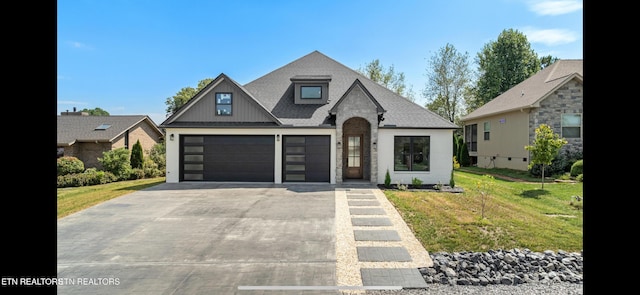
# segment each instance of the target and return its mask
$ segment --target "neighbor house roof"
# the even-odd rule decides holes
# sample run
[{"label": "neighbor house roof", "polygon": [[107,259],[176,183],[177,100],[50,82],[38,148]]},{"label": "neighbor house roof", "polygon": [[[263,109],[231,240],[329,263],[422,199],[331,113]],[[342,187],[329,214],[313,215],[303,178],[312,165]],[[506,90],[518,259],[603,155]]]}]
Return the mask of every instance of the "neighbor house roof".
[{"label": "neighbor house roof", "polygon": [[162,137],[163,133],[158,127],[147,115],[124,115],[102,116],[76,115],[59,115],[57,118],[57,146],[68,146],[78,142],[111,142],[126,131],[135,126],[139,123],[146,120],[153,129]]},{"label": "neighbor house roof", "polygon": [[[458,126],[427,109],[401,96],[352,69],[330,58],[316,50],[240,87],[246,92],[258,103],[276,119],[279,125],[299,127],[311,127],[326,126],[331,123],[330,112],[334,106],[355,83],[359,83],[372,98],[378,109],[384,110],[384,120],[380,127],[388,126],[412,128],[427,128],[458,129]],[[328,82],[328,100],[326,104],[295,104],[294,97],[294,81],[313,78],[317,80],[322,78]],[[172,123],[176,116],[171,116],[160,125],[164,127],[178,126],[177,122]],[[202,91],[194,96],[196,100]],[[186,104],[192,104],[191,100]]]},{"label": "neighbor house roof", "polygon": [[583,59],[568,59],[566,60],[559,60],[518,84],[467,115],[462,117],[463,121],[475,119],[497,114],[536,107],[538,107],[540,102],[566,83],[572,79],[576,79],[582,82],[583,76]]}]

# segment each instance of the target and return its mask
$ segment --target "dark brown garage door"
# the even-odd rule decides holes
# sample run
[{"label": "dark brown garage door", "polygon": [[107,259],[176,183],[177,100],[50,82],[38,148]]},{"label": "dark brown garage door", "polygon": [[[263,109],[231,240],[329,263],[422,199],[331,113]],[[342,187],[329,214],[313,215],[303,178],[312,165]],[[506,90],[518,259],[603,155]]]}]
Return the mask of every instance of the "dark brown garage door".
[{"label": "dark brown garage door", "polygon": [[289,135],[283,137],[283,181],[288,182],[330,182],[330,136],[303,136]]},{"label": "dark brown garage door", "polygon": [[181,180],[226,181],[261,182],[274,182],[275,141],[273,135],[258,136],[252,135],[209,135],[205,136],[185,136],[181,138],[182,148]]}]

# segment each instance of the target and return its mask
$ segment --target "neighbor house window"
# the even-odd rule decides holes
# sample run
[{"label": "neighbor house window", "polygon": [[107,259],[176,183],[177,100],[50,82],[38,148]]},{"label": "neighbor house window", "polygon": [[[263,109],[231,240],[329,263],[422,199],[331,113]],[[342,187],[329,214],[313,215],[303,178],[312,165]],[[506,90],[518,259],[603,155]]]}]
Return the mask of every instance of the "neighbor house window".
[{"label": "neighbor house window", "polygon": [[581,138],[581,114],[562,114],[562,137],[567,138]]},{"label": "neighbor house window", "polygon": [[322,86],[301,86],[300,89],[300,95],[301,99],[321,99],[322,97]]},{"label": "neighbor house window", "polygon": [[490,122],[484,122],[484,140],[489,140],[490,138]]},{"label": "neighbor house window", "polygon": [[474,124],[470,125],[466,125],[465,127],[465,131],[464,135],[468,150],[472,152],[477,152],[477,140],[478,136],[477,131],[477,124]]},{"label": "neighbor house window", "polygon": [[232,114],[232,93],[216,93],[215,98],[216,96],[216,115],[227,116],[233,115]]},{"label": "neighbor house window", "polygon": [[430,171],[430,163],[429,159],[430,147],[430,137],[426,136],[394,136],[394,171]]}]

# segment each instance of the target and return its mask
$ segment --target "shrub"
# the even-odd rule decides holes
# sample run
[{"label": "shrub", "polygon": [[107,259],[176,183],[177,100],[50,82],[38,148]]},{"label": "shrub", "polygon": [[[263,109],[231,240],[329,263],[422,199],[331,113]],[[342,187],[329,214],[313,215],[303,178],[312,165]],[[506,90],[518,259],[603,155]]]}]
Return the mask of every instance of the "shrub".
[{"label": "shrub", "polygon": [[159,169],[158,170],[158,165],[152,160],[148,158],[146,158],[143,165],[144,177],[147,178],[152,178],[157,177],[164,176],[164,171]]},{"label": "shrub", "polygon": [[419,179],[414,177],[413,179],[412,177],[412,183],[413,187],[417,188],[421,187],[421,186],[423,182],[423,181]]},{"label": "shrub", "polygon": [[580,174],[576,176],[576,180],[580,182],[583,182],[583,174]]},{"label": "shrub", "polygon": [[68,156],[64,156],[57,159],[57,174],[58,176],[70,174],[80,173],[84,171],[84,163],[76,157]]},{"label": "shrub", "polygon": [[97,159],[102,165],[104,171],[110,172],[117,176],[119,180],[125,180],[129,179],[131,171],[129,152],[126,148],[119,148],[103,152],[103,157]]},{"label": "shrub", "polygon": [[103,184],[112,182],[117,181],[117,177],[109,172],[102,171],[98,171],[94,168],[91,168],[86,171],[82,173],[70,174],[59,176],[57,178],[57,188],[70,187],[89,186],[94,185]]},{"label": "shrub", "polygon": [[[164,171],[166,170],[166,147],[165,142],[162,142],[155,144],[151,149],[149,153],[149,157],[153,162],[157,164],[157,169]],[[164,172],[161,173],[164,174]]]},{"label": "shrub", "polygon": [[464,167],[469,167],[471,163],[471,160],[469,154],[468,149],[466,144],[462,144],[461,148],[460,157],[460,165]]},{"label": "shrub", "polygon": [[391,180],[389,170],[387,169],[386,171],[384,183],[385,187],[389,188],[391,183]]},{"label": "shrub", "polygon": [[570,175],[573,177],[575,177],[583,173],[583,160],[579,160],[572,164],[570,171]]},{"label": "shrub", "polygon": [[142,147],[139,140],[137,140],[135,144],[132,146],[130,158],[130,164],[132,168],[137,168],[142,169],[143,167],[144,156],[143,152]]},{"label": "shrub", "polygon": [[[456,187],[455,186],[454,173],[452,169],[451,173],[449,185],[452,188]],[[455,161],[455,158],[454,159]]]},{"label": "shrub", "polygon": [[[545,176],[556,176],[564,174],[565,172],[569,172],[573,164],[580,159],[582,159],[582,152],[570,152],[565,150],[554,157],[551,165],[545,167]],[[534,164],[529,171],[530,174],[535,177],[541,177],[542,169],[541,171],[542,164]]]}]

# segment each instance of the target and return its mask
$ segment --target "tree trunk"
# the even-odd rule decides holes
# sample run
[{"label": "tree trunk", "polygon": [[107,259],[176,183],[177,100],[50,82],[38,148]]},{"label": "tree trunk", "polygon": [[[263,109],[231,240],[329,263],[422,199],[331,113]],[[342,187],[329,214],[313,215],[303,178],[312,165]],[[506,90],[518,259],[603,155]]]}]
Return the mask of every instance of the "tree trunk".
[{"label": "tree trunk", "polygon": [[545,170],[545,166],[546,165],[542,164],[542,189],[544,189],[544,185],[545,173],[544,174]]}]

